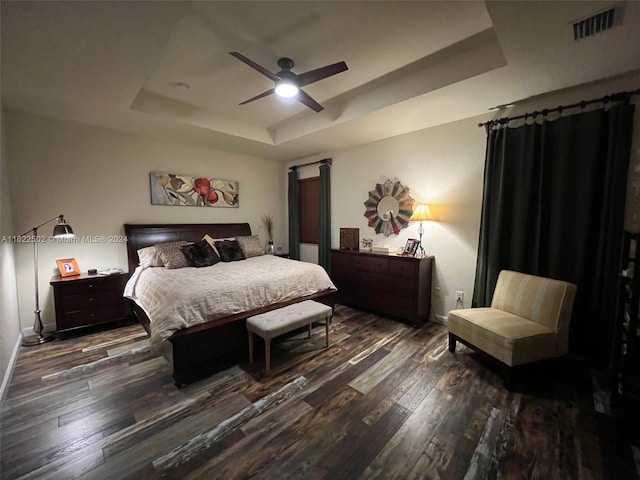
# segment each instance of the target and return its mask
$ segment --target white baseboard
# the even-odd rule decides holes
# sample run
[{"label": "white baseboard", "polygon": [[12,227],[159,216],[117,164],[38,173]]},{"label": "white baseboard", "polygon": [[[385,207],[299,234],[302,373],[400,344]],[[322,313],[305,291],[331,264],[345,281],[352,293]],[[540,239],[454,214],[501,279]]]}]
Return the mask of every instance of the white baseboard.
[{"label": "white baseboard", "polygon": [[[21,332],[23,337],[31,336],[35,335],[35,333],[32,326],[27,328],[23,328]],[[55,332],[56,330],[56,326],[55,324],[51,324],[49,325],[43,325],[43,332]]]},{"label": "white baseboard", "polygon": [[10,358],[9,363],[3,377],[2,383],[0,386],[0,403],[4,401],[13,372],[14,368],[20,348],[22,339],[22,335],[18,335]]},{"label": "white baseboard", "polygon": [[442,324],[443,325],[447,325],[447,318],[446,316],[438,315],[433,314],[433,319],[434,323]]}]

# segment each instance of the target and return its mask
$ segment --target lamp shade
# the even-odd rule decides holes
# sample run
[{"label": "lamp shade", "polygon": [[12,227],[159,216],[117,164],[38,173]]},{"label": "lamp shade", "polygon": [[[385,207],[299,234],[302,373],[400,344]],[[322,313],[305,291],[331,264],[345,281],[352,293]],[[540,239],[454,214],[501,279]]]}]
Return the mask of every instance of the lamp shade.
[{"label": "lamp shade", "polygon": [[434,218],[430,211],[429,206],[425,204],[419,204],[414,208],[413,213],[409,219],[409,221],[422,221],[433,220]]},{"label": "lamp shade", "polygon": [[58,238],[69,238],[74,237],[73,231],[70,225],[66,221],[62,214],[58,218],[58,224],[54,227],[53,232],[53,237]]}]

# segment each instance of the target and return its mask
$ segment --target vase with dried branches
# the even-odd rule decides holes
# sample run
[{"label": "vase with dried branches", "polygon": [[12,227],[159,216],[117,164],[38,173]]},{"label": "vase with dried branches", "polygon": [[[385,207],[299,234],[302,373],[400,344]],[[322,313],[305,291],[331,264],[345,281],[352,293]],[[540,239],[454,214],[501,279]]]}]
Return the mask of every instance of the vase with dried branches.
[{"label": "vase with dried branches", "polygon": [[273,237],[273,215],[269,214],[265,214],[262,218],[263,223],[266,229],[268,237],[268,243],[266,251],[267,254],[274,254]]}]

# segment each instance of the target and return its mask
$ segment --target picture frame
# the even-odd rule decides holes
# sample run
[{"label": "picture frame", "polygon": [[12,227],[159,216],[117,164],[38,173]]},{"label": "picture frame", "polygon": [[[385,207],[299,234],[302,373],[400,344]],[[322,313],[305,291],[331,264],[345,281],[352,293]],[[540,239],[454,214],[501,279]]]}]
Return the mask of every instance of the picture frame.
[{"label": "picture frame", "polygon": [[359,250],[359,228],[340,228],[340,250]]},{"label": "picture frame", "polygon": [[414,256],[417,250],[419,243],[418,239],[412,238],[408,238],[405,247],[402,254],[404,256]]},{"label": "picture frame", "polygon": [[80,270],[75,258],[67,258],[63,259],[57,259],[56,261],[59,271],[61,277],[65,277],[77,275],[80,275]]}]

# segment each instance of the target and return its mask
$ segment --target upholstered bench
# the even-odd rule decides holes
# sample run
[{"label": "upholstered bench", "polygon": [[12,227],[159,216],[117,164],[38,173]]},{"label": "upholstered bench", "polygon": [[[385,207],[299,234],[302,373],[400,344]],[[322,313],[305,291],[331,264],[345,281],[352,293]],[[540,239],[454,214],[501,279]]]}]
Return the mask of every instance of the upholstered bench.
[{"label": "upholstered bench", "polygon": [[313,322],[324,321],[326,330],[326,347],[329,347],[329,322],[332,315],[332,308],[326,305],[311,300],[307,300],[302,302],[296,303],[271,311],[253,316],[248,318],[246,324],[248,332],[250,361],[252,364],[254,359],[253,350],[253,333],[263,338],[265,342],[265,355],[266,373],[270,375],[270,345],[271,339],[304,326],[308,326],[308,339],[311,335],[311,326]]}]

